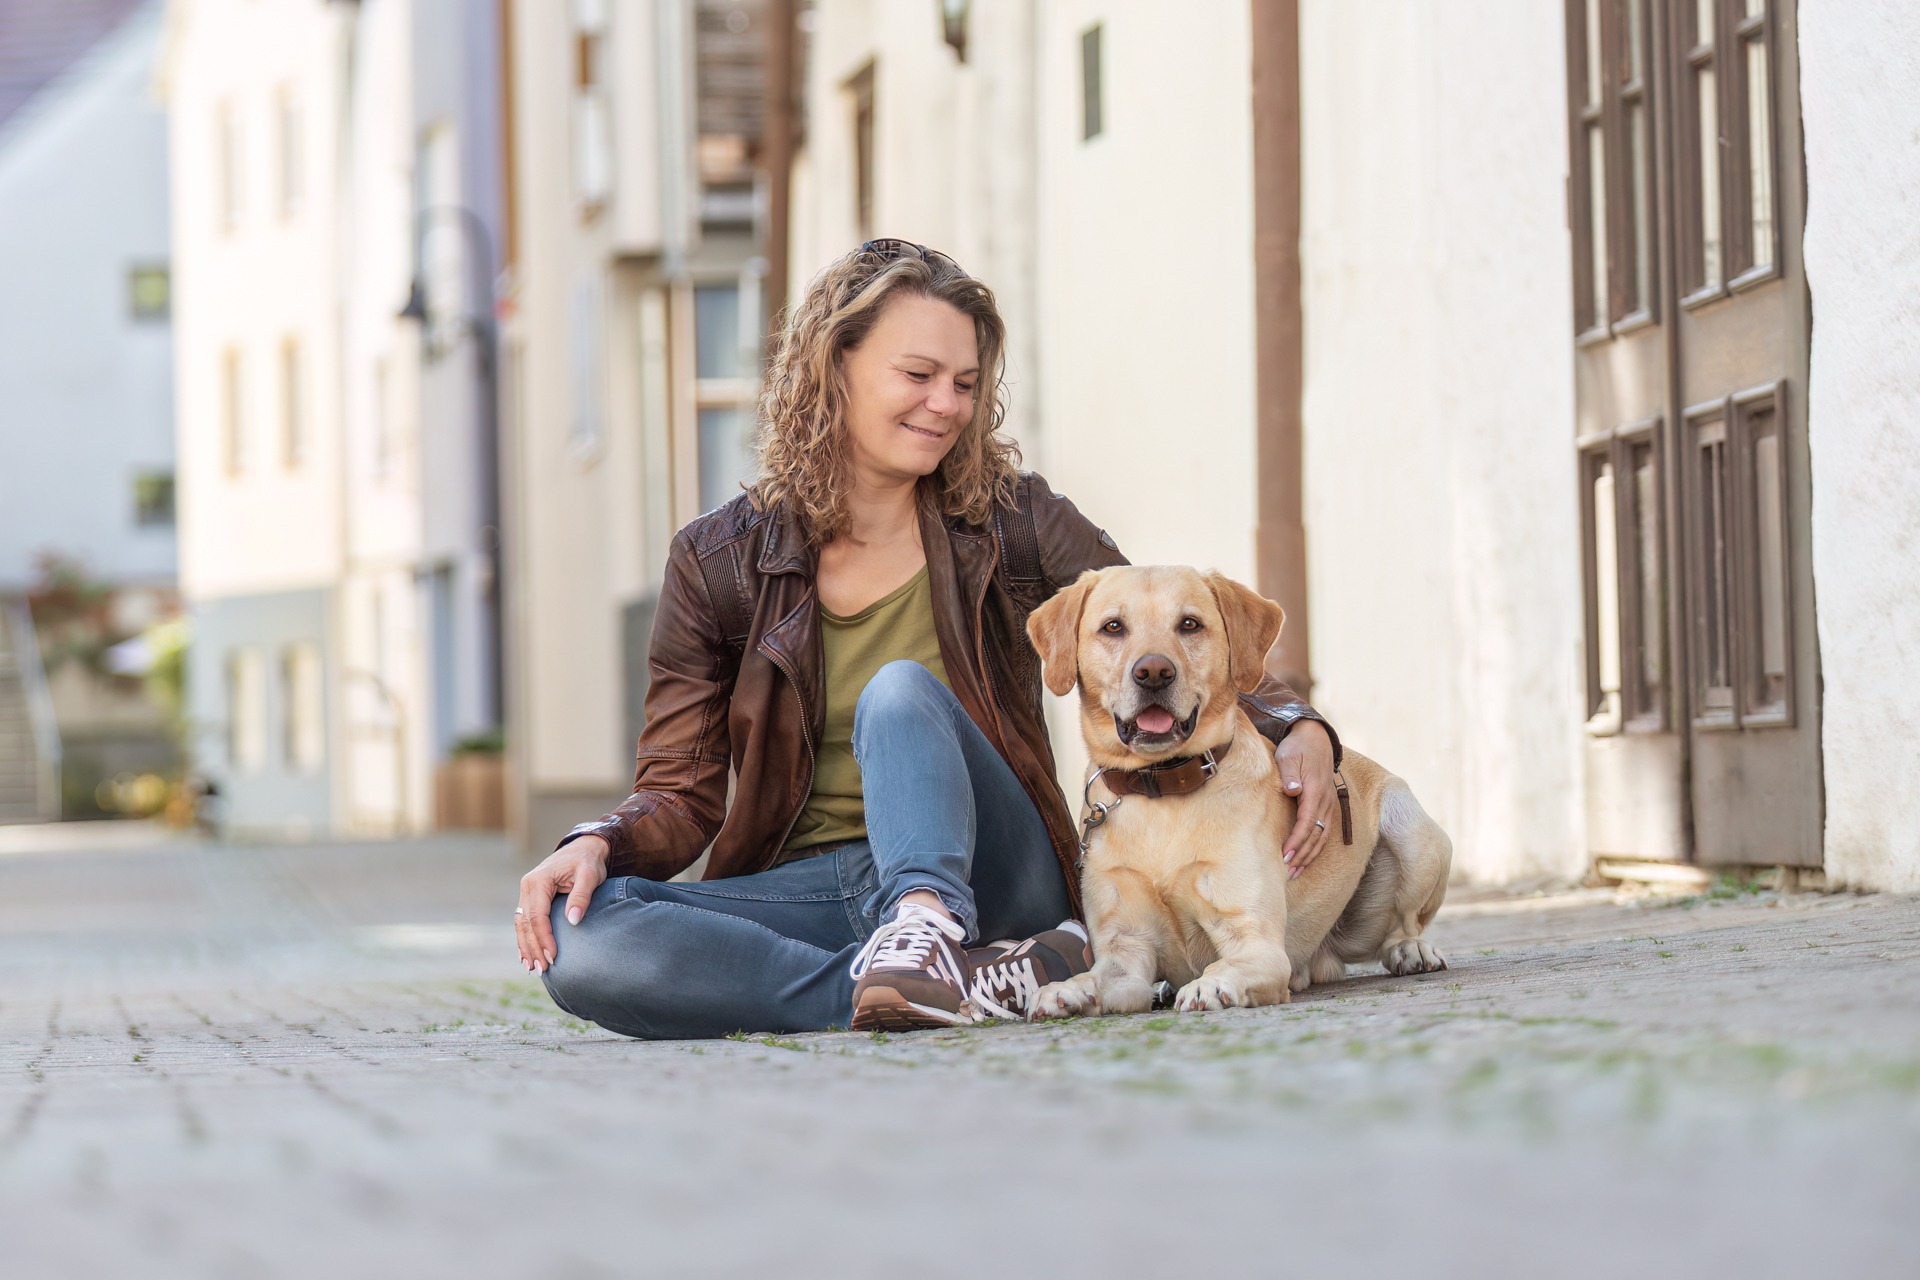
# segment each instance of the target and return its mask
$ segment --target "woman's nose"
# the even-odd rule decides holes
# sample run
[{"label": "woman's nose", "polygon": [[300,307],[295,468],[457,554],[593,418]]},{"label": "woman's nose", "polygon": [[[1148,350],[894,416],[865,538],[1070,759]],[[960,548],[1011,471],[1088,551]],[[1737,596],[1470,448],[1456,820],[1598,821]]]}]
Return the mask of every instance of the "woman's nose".
[{"label": "woman's nose", "polygon": [[943,417],[951,416],[957,411],[958,403],[957,393],[950,383],[936,381],[930,389],[926,402],[929,411]]}]

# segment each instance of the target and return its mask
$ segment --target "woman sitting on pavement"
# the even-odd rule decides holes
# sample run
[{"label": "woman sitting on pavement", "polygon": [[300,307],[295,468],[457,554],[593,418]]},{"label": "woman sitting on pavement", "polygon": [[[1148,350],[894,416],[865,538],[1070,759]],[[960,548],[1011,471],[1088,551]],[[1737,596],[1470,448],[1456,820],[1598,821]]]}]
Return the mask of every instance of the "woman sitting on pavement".
[{"label": "woman sitting on pavement", "polygon": [[[1057,785],[1042,709],[1038,661],[1023,630],[1027,612],[1085,570],[1123,562],[1114,542],[1038,477],[1016,471],[1017,447],[1001,433],[1004,329],[991,291],[943,254],[898,240],[874,240],[828,267],[790,314],[761,397],[758,479],[746,493],[685,526],[671,544],[650,650],[651,676],[633,794],[606,818],[577,827],[522,882],[515,924],[521,959],[564,1010],[623,1035],[656,1038],[710,1037],[735,1032],[918,1028],[1024,1014],[1034,990],[1090,966],[1078,905],[1075,827]],[[1284,685],[1271,679],[1245,702],[1277,749],[1283,779],[1301,805],[1285,850],[1299,868],[1319,854],[1334,800],[1332,739],[1322,720]],[[705,881],[671,883],[712,842]]]}]

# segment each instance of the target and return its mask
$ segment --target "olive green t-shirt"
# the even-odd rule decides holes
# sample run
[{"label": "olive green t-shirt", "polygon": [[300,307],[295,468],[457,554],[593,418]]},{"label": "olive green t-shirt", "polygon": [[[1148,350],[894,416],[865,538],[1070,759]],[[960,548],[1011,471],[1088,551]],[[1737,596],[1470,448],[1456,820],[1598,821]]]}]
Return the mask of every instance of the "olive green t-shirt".
[{"label": "olive green t-shirt", "polygon": [[826,703],[824,731],[817,748],[813,788],[785,846],[783,861],[806,856],[816,847],[865,837],[863,780],[851,746],[855,709],[863,690],[879,668],[895,660],[911,660],[923,665],[944,684],[947,680],[934,626],[931,591],[927,570],[923,567],[911,580],[850,618],[838,616],[821,607],[819,613],[824,653]]}]

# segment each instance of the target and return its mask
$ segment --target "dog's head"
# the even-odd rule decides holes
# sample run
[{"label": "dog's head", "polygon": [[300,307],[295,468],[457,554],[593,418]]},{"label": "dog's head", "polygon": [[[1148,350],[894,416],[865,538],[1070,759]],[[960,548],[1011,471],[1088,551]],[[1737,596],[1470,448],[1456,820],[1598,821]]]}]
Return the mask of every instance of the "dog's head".
[{"label": "dog's head", "polygon": [[1031,613],[1027,632],[1043,661],[1047,687],[1060,696],[1080,685],[1082,729],[1093,761],[1103,767],[1130,768],[1194,751],[1185,747],[1196,738],[1209,749],[1229,740],[1236,695],[1259,686],[1266,653],[1280,633],[1285,614],[1279,605],[1222,575],[1184,567],[1125,566],[1087,572]]}]

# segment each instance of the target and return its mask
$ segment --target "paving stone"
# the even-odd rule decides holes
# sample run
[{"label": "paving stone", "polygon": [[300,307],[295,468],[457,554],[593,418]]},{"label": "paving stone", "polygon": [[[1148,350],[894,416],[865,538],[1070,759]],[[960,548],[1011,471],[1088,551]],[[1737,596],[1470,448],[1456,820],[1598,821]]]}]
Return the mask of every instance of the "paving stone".
[{"label": "paving stone", "polygon": [[1430,1276],[1920,1275],[1912,1221],[1920,1158],[1920,899],[1735,892],[1680,901],[1591,890],[1528,898],[1458,892],[1433,930],[1453,967],[1418,979],[1359,974],[1276,1008],[880,1036],[846,1033],[679,1043],[629,1042],[562,1015],[515,963],[508,917],[519,867],[497,840],[471,837],[333,845],[133,844],[0,851],[0,1275],[34,1276],[503,1275],[1239,1275],[1406,1267]]}]

